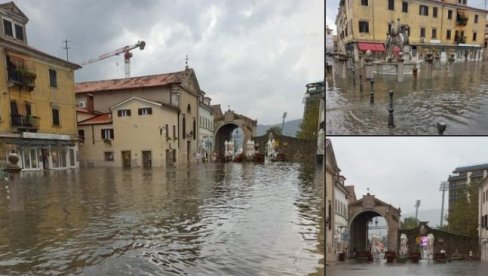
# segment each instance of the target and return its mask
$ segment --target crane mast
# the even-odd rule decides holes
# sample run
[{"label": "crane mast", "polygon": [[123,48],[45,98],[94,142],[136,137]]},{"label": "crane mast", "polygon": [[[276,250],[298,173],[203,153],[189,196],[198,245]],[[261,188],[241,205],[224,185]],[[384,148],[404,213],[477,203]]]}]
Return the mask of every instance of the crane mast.
[{"label": "crane mast", "polygon": [[135,45],[123,47],[107,53],[105,53],[95,58],[90,59],[86,61],[81,64],[82,66],[90,64],[104,59],[124,53],[125,73],[125,77],[130,77],[130,59],[133,55],[130,51],[134,49],[138,48],[141,50],[143,50],[145,46],[145,41],[138,41]]}]

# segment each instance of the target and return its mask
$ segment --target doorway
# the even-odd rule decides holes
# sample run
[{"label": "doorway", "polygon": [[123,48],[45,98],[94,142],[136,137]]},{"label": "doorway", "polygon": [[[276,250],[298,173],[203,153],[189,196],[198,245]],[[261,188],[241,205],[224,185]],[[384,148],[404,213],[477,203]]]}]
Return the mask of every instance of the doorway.
[{"label": "doorway", "polygon": [[142,151],[143,166],[144,168],[148,168],[152,167],[151,151]]},{"label": "doorway", "polygon": [[131,151],[123,151],[121,152],[122,156],[123,167],[126,168],[130,168],[131,166]]},{"label": "doorway", "polygon": [[49,149],[43,149],[45,148],[41,149],[41,156],[43,165],[43,169],[49,169]]}]

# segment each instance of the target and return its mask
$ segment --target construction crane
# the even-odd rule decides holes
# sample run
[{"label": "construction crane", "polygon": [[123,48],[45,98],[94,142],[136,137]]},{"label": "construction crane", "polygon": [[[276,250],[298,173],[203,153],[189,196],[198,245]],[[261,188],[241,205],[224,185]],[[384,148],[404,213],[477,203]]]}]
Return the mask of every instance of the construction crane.
[{"label": "construction crane", "polygon": [[130,59],[133,55],[130,51],[136,48],[143,50],[145,46],[145,41],[139,41],[134,45],[130,46],[126,46],[115,50],[101,55],[98,57],[90,59],[89,60],[82,63],[82,66],[84,66],[104,59],[124,53],[125,73],[125,77],[130,77]]}]

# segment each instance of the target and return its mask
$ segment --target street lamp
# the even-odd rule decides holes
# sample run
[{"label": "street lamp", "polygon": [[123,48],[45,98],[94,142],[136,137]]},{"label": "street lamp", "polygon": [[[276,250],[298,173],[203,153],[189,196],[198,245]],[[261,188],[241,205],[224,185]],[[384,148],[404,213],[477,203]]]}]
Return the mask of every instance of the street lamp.
[{"label": "street lamp", "polygon": [[444,199],[445,191],[449,190],[449,183],[445,181],[443,181],[440,186],[440,189],[438,190],[442,191],[442,199],[441,214],[440,227],[444,226],[443,225],[444,215],[443,216],[444,210]]}]

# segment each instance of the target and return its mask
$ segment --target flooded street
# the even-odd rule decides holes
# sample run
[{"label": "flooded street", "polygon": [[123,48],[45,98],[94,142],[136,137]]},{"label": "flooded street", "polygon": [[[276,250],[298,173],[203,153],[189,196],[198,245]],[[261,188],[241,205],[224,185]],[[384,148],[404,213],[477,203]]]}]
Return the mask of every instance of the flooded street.
[{"label": "flooded street", "polygon": [[[449,68],[447,63],[434,62],[432,66],[424,62],[421,66],[416,79],[412,74],[406,75],[402,82],[398,82],[396,75],[375,75],[374,90],[374,104],[370,104],[370,95],[371,87],[370,82],[363,79],[363,92],[360,91],[359,76],[353,84],[351,69],[346,71],[346,78],[342,77],[342,64],[335,64],[333,73],[327,74],[326,89],[326,134],[331,135],[377,135],[438,135],[436,126],[438,122],[444,122],[448,126],[445,135],[488,135],[488,62],[484,62],[455,62]],[[388,92],[391,88],[394,92],[394,116],[396,128],[388,128],[388,111],[389,97]]]},{"label": "flooded street", "polygon": [[488,263],[476,261],[454,261],[447,263],[430,263],[426,260],[422,260],[417,264],[408,262],[404,264],[388,264],[383,260],[372,263],[358,263],[352,260],[344,263],[338,263],[334,265],[326,267],[326,275],[335,276],[343,276],[341,275],[354,276],[358,275],[365,276],[387,276],[394,275],[398,276],[409,275],[449,276],[467,275],[472,276],[481,276],[485,275],[488,268]]},{"label": "flooded street", "polygon": [[[66,171],[48,171],[44,173],[23,173],[15,189],[10,188],[12,198],[8,200],[4,182],[0,182],[0,275],[64,274],[73,273],[85,275],[304,275],[316,273],[323,266],[323,220],[322,205],[323,173],[318,167],[287,163],[273,163],[264,165],[228,163],[224,164],[202,164],[195,168],[164,171],[160,169],[85,169]],[[12,211],[11,201],[14,197],[18,194],[16,206],[19,211]]]}]

